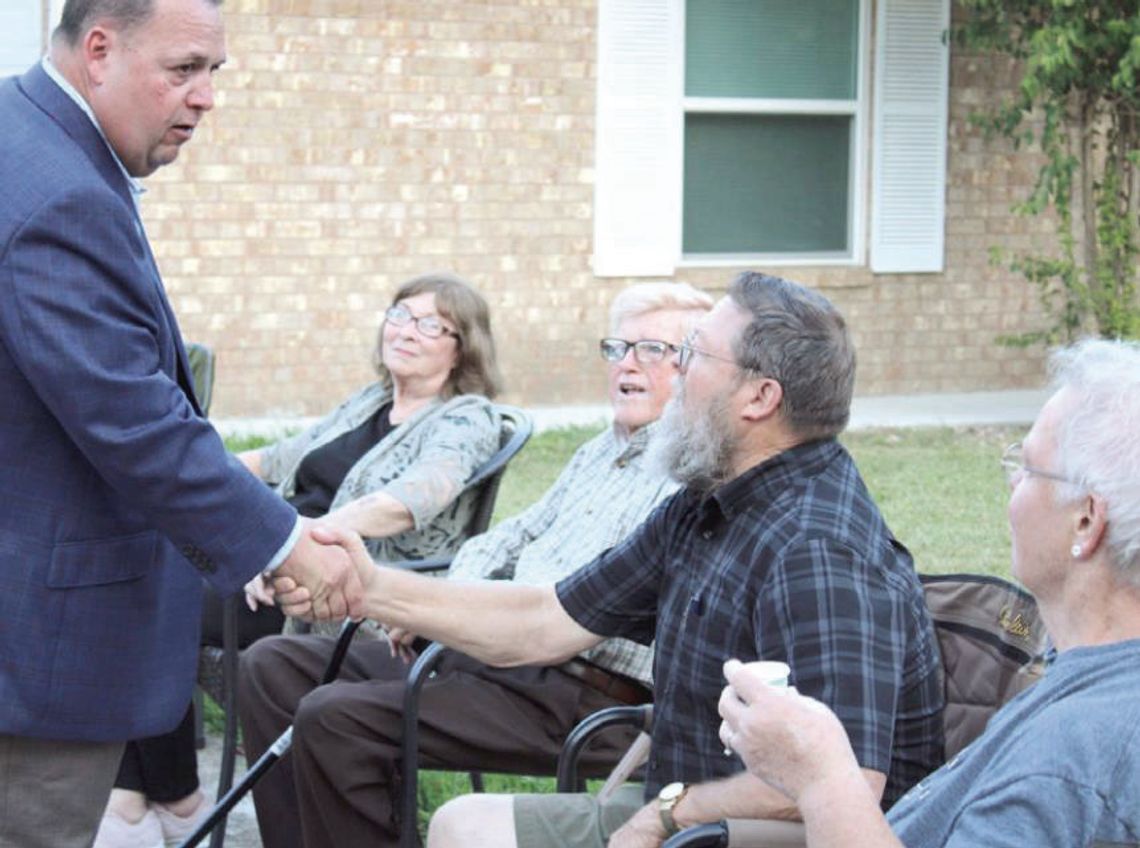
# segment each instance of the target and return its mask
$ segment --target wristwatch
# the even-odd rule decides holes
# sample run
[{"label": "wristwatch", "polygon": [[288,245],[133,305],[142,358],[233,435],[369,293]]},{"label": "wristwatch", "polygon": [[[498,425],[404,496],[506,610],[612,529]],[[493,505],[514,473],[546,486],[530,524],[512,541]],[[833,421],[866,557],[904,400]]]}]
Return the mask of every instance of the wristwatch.
[{"label": "wristwatch", "polygon": [[689,786],[680,782],[673,782],[663,787],[658,794],[657,799],[659,814],[667,836],[671,836],[679,832],[680,828],[674,819],[673,811],[689,790]]}]

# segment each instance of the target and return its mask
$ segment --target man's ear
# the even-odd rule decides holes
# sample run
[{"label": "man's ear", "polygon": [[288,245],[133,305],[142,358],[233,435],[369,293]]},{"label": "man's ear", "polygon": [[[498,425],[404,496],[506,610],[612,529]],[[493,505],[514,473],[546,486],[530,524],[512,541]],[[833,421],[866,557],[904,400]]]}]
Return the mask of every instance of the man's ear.
[{"label": "man's ear", "polygon": [[1075,546],[1080,548],[1080,559],[1089,559],[1106,540],[1107,520],[1107,504],[1099,495],[1088,493],[1077,504],[1075,535]]},{"label": "man's ear", "polygon": [[80,48],[82,63],[93,85],[100,85],[105,81],[106,73],[106,62],[115,44],[117,33],[100,25],[95,25],[83,37],[80,44]]},{"label": "man's ear", "polygon": [[782,402],[783,390],[780,382],[768,377],[747,378],[742,384],[741,391],[745,393],[745,403],[741,414],[744,419],[750,421],[758,421],[770,418],[778,413]]}]

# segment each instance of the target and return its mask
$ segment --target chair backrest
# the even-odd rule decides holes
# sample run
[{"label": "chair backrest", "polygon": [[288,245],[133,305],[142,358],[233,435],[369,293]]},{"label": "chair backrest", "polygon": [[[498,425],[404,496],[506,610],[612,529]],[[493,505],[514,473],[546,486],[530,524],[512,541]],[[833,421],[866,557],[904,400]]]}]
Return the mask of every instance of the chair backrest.
[{"label": "chair backrest", "polygon": [[212,399],[215,374],[215,355],[211,348],[198,343],[188,343],[186,347],[187,356],[191,370],[191,377],[196,398],[203,414],[208,415]]},{"label": "chair backrest", "polygon": [[494,408],[501,421],[500,448],[475,471],[466,486],[467,490],[476,489],[476,502],[463,537],[470,538],[483,532],[489,527],[502,476],[508,464],[526,444],[533,431],[533,424],[529,416],[519,407],[495,403]]},{"label": "chair backrest", "polygon": [[945,754],[948,761],[983,731],[990,717],[1012,697],[1038,680],[1042,669],[1041,657],[1047,648],[1048,638],[1035,601],[1029,593],[1001,578],[971,574],[921,575],[927,605],[931,613],[939,643],[943,669],[946,706],[944,714]]}]

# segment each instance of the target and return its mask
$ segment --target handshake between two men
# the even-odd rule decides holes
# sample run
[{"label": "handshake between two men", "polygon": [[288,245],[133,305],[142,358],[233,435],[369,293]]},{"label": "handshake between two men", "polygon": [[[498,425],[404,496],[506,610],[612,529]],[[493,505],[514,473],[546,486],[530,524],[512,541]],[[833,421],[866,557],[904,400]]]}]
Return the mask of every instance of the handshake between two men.
[{"label": "handshake between two men", "polygon": [[310,620],[326,620],[346,617],[361,618],[364,614],[365,588],[376,567],[366,550],[360,536],[354,532],[322,525],[304,518],[301,535],[291,553],[275,571],[265,576],[272,588],[273,601],[288,615]]}]

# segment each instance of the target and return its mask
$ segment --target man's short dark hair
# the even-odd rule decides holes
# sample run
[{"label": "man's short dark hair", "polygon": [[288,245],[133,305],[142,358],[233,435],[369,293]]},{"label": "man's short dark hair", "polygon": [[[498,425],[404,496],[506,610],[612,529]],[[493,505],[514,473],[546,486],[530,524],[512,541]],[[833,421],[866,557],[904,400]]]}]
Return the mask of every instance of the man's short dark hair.
[{"label": "man's short dark hair", "polygon": [[[62,38],[69,46],[75,46],[83,35],[97,20],[108,19],[115,21],[122,29],[129,30],[141,25],[147,21],[153,13],[156,0],[65,0],[60,22],[54,33],[54,37]],[[215,6],[220,6],[223,0],[205,0]]]},{"label": "man's short dark hair", "polygon": [[794,282],[757,272],[742,272],[730,284],[728,295],[741,307],[751,313],[752,318],[734,344],[737,363],[747,371],[777,380],[784,390],[781,411],[790,428],[798,435],[807,439],[835,436],[842,431],[848,422],[855,375],[855,350],[844,319],[827,298]]}]

